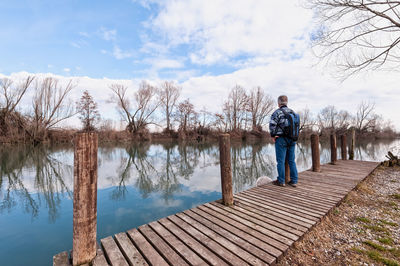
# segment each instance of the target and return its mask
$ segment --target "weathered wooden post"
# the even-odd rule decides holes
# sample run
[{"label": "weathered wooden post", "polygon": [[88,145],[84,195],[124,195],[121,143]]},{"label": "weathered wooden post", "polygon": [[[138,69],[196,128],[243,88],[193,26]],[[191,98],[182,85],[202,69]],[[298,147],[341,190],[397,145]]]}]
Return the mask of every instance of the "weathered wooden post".
[{"label": "weathered wooden post", "polygon": [[286,184],[289,183],[290,179],[290,169],[289,164],[287,158],[285,161],[285,182]]},{"label": "weathered wooden post", "polygon": [[97,133],[91,132],[89,133],[79,133],[75,135],[74,140],[75,147],[74,154],[74,189],[73,212],[73,249],[72,254],[73,266],[89,263],[95,258],[96,254],[97,207],[97,162],[98,140]]},{"label": "weathered wooden post", "polygon": [[232,178],[231,160],[230,147],[230,134],[221,134],[219,137],[220,160],[221,177],[222,195],[223,204],[228,206],[233,205],[233,201]]},{"label": "weathered wooden post", "polygon": [[341,138],[341,156],[342,160],[347,160],[347,152],[346,135],[342,135]]},{"label": "weathered wooden post", "polygon": [[330,136],[331,152],[331,164],[336,164],[337,160],[337,149],[336,134],[334,133],[333,132]]},{"label": "weathered wooden post", "polygon": [[312,134],[311,137],[311,141],[312,159],[312,171],[316,172],[320,172],[320,161],[319,142],[319,136],[315,134]]},{"label": "weathered wooden post", "polygon": [[351,133],[352,139],[351,137],[351,142],[349,152],[349,160],[354,160],[354,156],[355,142],[355,130],[356,129],[352,128]]}]

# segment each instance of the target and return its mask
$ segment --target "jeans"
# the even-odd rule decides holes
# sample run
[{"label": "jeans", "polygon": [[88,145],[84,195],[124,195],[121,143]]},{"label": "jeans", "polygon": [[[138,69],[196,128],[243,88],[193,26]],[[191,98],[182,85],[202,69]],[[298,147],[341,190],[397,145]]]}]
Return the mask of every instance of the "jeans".
[{"label": "jeans", "polygon": [[280,137],[276,139],[275,146],[277,165],[278,174],[278,178],[277,178],[279,183],[284,184],[285,182],[285,161],[287,158],[289,164],[290,172],[290,178],[292,183],[296,184],[298,181],[298,174],[296,165],[295,160],[295,146],[296,142],[292,140],[285,137]]}]

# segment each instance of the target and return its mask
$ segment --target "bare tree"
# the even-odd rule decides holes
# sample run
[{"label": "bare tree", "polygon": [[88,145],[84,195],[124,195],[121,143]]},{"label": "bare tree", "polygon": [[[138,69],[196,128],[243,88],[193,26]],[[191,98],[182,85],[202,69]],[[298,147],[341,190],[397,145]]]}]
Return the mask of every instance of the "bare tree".
[{"label": "bare tree", "polygon": [[14,81],[8,78],[4,78],[0,79],[0,135],[7,135],[9,126],[19,126],[13,123],[21,124],[21,116],[15,113],[16,109],[27,90],[30,86],[35,77],[29,76],[24,78],[20,83],[14,86]]},{"label": "bare tree", "polygon": [[176,106],[178,98],[179,98],[181,89],[175,85],[172,81],[165,81],[161,86],[159,93],[160,100],[163,111],[164,112],[167,124],[166,130],[169,131],[171,130],[171,118],[174,112],[174,110]]},{"label": "bare tree", "polygon": [[252,129],[261,131],[265,120],[272,111],[274,106],[274,102],[270,96],[265,94],[263,90],[259,87],[252,89],[248,98],[248,109],[250,113],[252,124]]},{"label": "bare tree", "polygon": [[180,128],[183,132],[187,132],[187,130],[190,126],[194,125],[194,123],[196,120],[197,114],[194,109],[194,104],[190,103],[189,99],[186,99],[178,105],[177,117],[180,122]]},{"label": "bare tree", "polygon": [[248,97],[244,88],[238,85],[234,86],[229,93],[228,100],[224,104],[223,111],[232,131],[236,131],[242,128],[242,124],[245,120],[246,116],[246,110],[248,102]]},{"label": "bare tree", "polygon": [[321,131],[325,130],[326,129],[334,130],[336,128],[336,124],[338,113],[338,112],[335,106],[331,105],[329,105],[321,110],[318,115],[318,123]]},{"label": "bare tree", "polygon": [[371,70],[380,68],[384,65],[389,68],[393,68],[399,66],[400,60],[400,1],[374,0],[306,0],[310,9],[314,12],[319,19],[320,26],[318,31],[312,38],[314,42],[314,46],[317,56],[335,64],[343,70],[344,78],[361,70]]},{"label": "bare tree", "polygon": [[47,138],[48,130],[54,127],[62,121],[69,118],[75,114],[72,103],[67,100],[67,96],[74,87],[73,81],[71,79],[64,88],[62,87],[57,79],[49,77],[36,82],[35,94],[32,101],[33,113],[31,116],[31,121],[29,130],[31,137],[34,142],[39,142],[44,140]]},{"label": "bare tree", "polygon": [[375,108],[375,104],[370,102],[363,101],[358,105],[355,122],[355,126],[358,132],[360,133],[364,133],[375,128],[376,124],[376,120],[378,119],[378,115],[374,113]]},{"label": "bare tree", "polygon": [[77,112],[79,113],[79,117],[83,125],[83,130],[88,132],[89,131],[94,131],[95,129],[95,125],[99,122],[100,118],[100,115],[98,111],[97,104],[87,90],[85,90],[79,102],[76,103],[77,107]]},{"label": "bare tree", "polygon": [[118,109],[121,115],[126,121],[128,123],[127,130],[133,134],[139,133],[147,128],[148,125],[152,124],[156,124],[153,119],[153,115],[156,110],[160,105],[161,102],[156,98],[157,93],[157,89],[146,82],[142,81],[140,85],[138,90],[134,94],[134,104],[132,105],[129,99],[126,94],[127,88],[126,86],[118,84],[112,84],[110,87],[114,94],[114,96],[111,101],[117,104]]},{"label": "bare tree", "polygon": [[306,130],[312,130],[315,125],[317,124],[311,112],[308,108],[302,109],[304,110],[299,111],[300,123],[299,130],[300,132]]}]

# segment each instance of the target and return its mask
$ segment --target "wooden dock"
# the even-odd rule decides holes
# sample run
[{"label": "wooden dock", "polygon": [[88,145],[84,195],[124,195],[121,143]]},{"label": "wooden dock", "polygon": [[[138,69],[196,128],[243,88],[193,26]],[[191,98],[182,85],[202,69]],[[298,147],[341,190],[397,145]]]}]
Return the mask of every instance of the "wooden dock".
[{"label": "wooden dock", "polygon": [[[234,205],[229,207],[221,204],[217,201],[205,204],[122,233],[102,239],[93,265],[209,265],[270,265],[275,263],[285,254],[295,241],[299,240],[314,226],[336,206],[342,202],[348,193],[352,190],[376,168],[378,163],[372,162],[345,160],[339,160],[336,165],[326,164],[321,166],[321,172],[306,171],[299,173],[299,186],[295,188],[289,186],[280,187],[270,184],[252,188],[234,195]],[[57,255],[53,259],[60,261],[54,265],[69,265],[67,261],[68,253],[64,252]]]}]

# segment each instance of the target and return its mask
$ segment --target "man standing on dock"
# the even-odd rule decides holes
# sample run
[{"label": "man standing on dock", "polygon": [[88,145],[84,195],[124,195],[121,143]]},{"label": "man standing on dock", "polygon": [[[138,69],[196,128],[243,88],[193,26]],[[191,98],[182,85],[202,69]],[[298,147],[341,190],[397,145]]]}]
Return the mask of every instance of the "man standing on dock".
[{"label": "man standing on dock", "polygon": [[295,159],[295,145],[298,138],[299,130],[299,116],[292,110],[287,107],[288,102],[288,98],[285,94],[278,97],[278,104],[279,108],[272,114],[269,126],[270,133],[275,143],[275,148],[277,164],[278,176],[277,180],[273,182],[276,185],[281,186],[285,186],[285,160],[288,160],[290,171],[290,180],[289,185],[296,187],[298,180],[298,174]]}]

